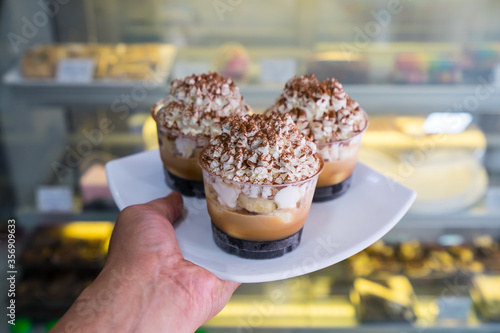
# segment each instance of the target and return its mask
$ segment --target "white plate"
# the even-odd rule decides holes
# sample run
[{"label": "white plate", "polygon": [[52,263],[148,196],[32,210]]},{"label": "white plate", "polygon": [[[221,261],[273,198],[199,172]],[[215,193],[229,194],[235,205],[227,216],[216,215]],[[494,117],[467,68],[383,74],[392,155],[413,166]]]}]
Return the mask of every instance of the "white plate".
[{"label": "white plate", "polygon": [[[211,226],[205,200],[184,197],[186,212],[182,222],[176,224],[175,231],[184,258],[210,271],[220,278],[240,282],[262,282],[285,279],[309,273],[342,261],[367,247],[385,235],[404,215],[415,200],[416,193],[359,162],[354,172],[351,187],[344,196],[330,202],[313,203],[303,230],[301,243],[297,249],[280,258],[264,260],[244,259],[225,253],[216,246],[211,235]],[[171,192],[164,182],[163,169],[158,150],[152,150],[111,161],[105,165],[109,186],[114,199],[120,209],[133,204],[143,203],[166,195]]]}]

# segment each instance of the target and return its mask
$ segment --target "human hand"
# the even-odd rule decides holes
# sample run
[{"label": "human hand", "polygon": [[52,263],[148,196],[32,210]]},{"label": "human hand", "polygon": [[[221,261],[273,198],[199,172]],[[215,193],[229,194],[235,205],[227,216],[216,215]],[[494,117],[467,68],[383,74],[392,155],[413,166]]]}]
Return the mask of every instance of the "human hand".
[{"label": "human hand", "polygon": [[183,205],[181,195],[175,192],[166,197],[140,205],[129,206],[121,212],[116,222],[109,246],[108,258],[102,271],[95,281],[84,291],[66,314],[53,329],[53,332],[98,332],[109,331],[132,332],[193,332],[200,326],[217,314],[226,304],[239,283],[221,280],[208,271],[184,259],[180,251],[171,222],[175,221],[181,214]]}]

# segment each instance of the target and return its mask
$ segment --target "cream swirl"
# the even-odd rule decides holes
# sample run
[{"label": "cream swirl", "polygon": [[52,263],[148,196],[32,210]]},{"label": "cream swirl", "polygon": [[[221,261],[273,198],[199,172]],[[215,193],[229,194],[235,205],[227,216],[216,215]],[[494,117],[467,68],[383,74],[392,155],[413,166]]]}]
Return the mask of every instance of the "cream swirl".
[{"label": "cream swirl", "polygon": [[200,156],[200,162],[204,168],[217,175],[233,181],[254,184],[285,184],[305,180],[315,175],[320,167],[320,158],[316,151],[316,145],[308,138],[301,133],[289,115],[270,114],[266,115],[255,114],[241,117],[235,117],[229,118],[222,122],[222,133],[218,136],[212,138],[210,143]]},{"label": "cream swirl", "polygon": [[171,92],[161,100],[155,104],[152,110],[152,114],[158,124],[168,129],[187,135],[201,135],[210,136],[220,134],[220,122],[231,115],[243,115],[249,113],[249,108],[245,102],[238,88],[231,78],[223,77],[216,73],[212,72],[207,74],[195,75],[189,76],[181,80],[174,80],[171,84]]},{"label": "cream swirl", "polygon": [[310,138],[317,143],[326,143],[333,142],[350,138],[363,131],[367,124],[367,119],[366,115],[360,107],[358,103],[351,99],[344,90],[340,82],[335,79],[327,79],[321,82],[312,74],[307,76],[294,77],[287,82],[284,88],[282,95],[278,98],[273,106],[266,111],[268,113],[274,112],[275,113],[290,114],[302,133]]}]

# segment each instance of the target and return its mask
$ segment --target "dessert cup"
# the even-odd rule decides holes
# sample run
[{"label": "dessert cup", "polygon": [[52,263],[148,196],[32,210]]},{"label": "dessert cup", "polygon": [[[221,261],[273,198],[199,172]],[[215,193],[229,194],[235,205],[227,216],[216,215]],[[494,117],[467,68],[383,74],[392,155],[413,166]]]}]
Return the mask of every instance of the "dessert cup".
[{"label": "dessert cup", "polygon": [[157,124],[157,128],[160,156],[164,167],[165,181],[169,187],[187,196],[204,197],[204,190],[202,178],[202,171],[197,161],[199,153],[203,147],[207,145],[210,139],[208,137],[200,135],[196,136],[181,134],[175,131],[170,130],[162,126]]},{"label": "dessert cup", "polygon": [[199,151],[210,142],[210,138],[219,134],[221,130],[220,125],[224,119],[236,115],[243,115],[249,113],[249,108],[244,101],[238,88],[230,78],[223,77],[216,73],[207,73],[209,74],[192,75],[182,79],[173,80],[170,86],[170,92],[153,106],[151,113],[157,125],[157,132],[160,149],[160,155],[163,163],[166,183],[171,188],[186,196],[204,197],[204,190],[201,170],[197,162]]},{"label": "dessert cup", "polygon": [[[318,152],[324,160],[324,169],[318,178],[317,185],[313,200],[315,202],[319,202],[332,200],[341,196],[346,193],[350,186],[353,172],[357,162],[358,153],[361,145],[363,133],[369,125],[367,120],[365,128],[354,136],[350,138],[329,143],[317,143]],[[366,119],[368,119],[364,112]]]},{"label": "dessert cup", "polygon": [[275,102],[265,113],[289,114],[299,129],[301,133],[310,139],[316,144],[318,152],[324,160],[324,169],[318,179],[317,186],[313,201],[317,202],[335,199],[347,191],[351,182],[351,176],[356,164],[357,156],[361,143],[362,134],[368,125],[368,117],[357,102],[350,98],[344,90],[341,83],[334,78],[327,79],[320,81],[312,74],[299,77],[295,76],[286,83],[283,92]]},{"label": "dessert cup", "polygon": [[213,237],[215,242],[223,251],[243,258],[256,259],[267,259],[279,257],[293,250],[299,245],[303,226],[309,212],[317,180],[323,168],[323,162],[320,158],[320,165],[318,171],[310,178],[297,182],[278,185],[266,185],[237,182],[219,176],[206,169],[199,160],[202,171],[208,211],[212,224]]}]

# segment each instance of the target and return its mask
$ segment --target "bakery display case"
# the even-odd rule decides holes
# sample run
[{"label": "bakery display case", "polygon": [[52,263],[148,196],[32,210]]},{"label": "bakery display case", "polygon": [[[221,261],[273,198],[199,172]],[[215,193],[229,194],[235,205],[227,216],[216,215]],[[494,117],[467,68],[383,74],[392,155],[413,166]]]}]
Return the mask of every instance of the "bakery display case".
[{"label": "bakery display case", "polygon": [[[113,159],[146,150],[158,149],[158,133],[150,109],[168,92],[168,82],[191,74],[212,71],[234,78],[247,102],[257,114],[269,108],[283,91],[284,83],[293,76],[313,73],[320,79],[334,76],[343,84],[345,91],[363,107],[371,122],[363,135],[359,161],[417,191],[417,200],[407,215],[380,241],[343,262],[317,272],[282,281],[242,285],[222,312],[201,328],[200,332],[480,332],[500,331],[498,284],[500,277],[500,27],[500,3],[493,1],[450,0],[417,2],[310,0],[202,1],[198,0],[99,1],[68,1],[35,35],[22,44],[1,41],[8,51],[0,55],[1,84],[0,162],[0,216],[16,219],[20,237],[19,318],[31,332],[43,332],[58,318],[81,290],[93,280],[105,261],[109,236],[118,213],[107,186],[104,164]],[[42,10],[40,5],[0,0],[3,36],[10,31],[22,37],[24,16],[29,19]]]},{"label": "bakery display case", "polygon": [[[419,241],[415,231],[405,230],[405,232],[392,232],[386,240],[378,242],[363,251],[341,263],[312,274],[288,280],[257,285],[244,285],[220,314],[206,324],[208,332],[224,332],[224,328],[235,327],[242,330],[251,328],[255,332],[275,331],[280,332],[297,332],[310,331],[325,332],[335,330],[352,332],[418,332],[425,329],[434,332],[456,332],[458,328],[465,332],[495,332],[498,321],[497,300],[494,292],[487,292],[498,280],[498,240],[486,233],[445,233],[430,241]],[[278,330],[285,326],[289,330]]]}]

